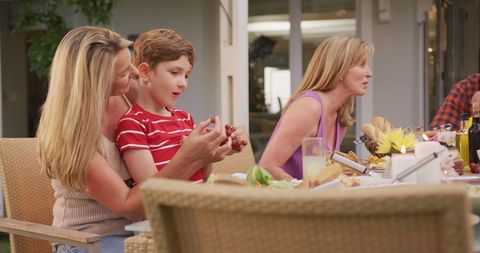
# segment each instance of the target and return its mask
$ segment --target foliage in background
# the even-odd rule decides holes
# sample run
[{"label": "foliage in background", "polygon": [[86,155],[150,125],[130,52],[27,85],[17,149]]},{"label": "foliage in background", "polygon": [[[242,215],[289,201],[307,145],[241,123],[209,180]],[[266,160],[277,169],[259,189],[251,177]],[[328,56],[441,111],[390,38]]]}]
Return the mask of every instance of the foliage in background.
[{"label": "foliage in background", "polygon": [[268,110],[265,100],[264,73],[263,74],[264,64],[264,59],[268,56],[272,54],[272,51],[276,43],[273,39],[262,35],[254,40],[249,46],[249,112],[267,112]]},{"label": "foliage in background", "polygon": [[65,19],[57,13],[57,6],[63,5],[72,7],[76,13],[80,12],[84,15],[89,23],[94,25],[103,24],[108,24],[110,21],[111,14],[117,0],[21,0],[15,2],[18,14],[15,27],[15,30],[34,31],[29,38],[27,55],[31,70],[35,72],[39,77],[44,77],[48,75],[52,59],[59,43],[68,30]]}]

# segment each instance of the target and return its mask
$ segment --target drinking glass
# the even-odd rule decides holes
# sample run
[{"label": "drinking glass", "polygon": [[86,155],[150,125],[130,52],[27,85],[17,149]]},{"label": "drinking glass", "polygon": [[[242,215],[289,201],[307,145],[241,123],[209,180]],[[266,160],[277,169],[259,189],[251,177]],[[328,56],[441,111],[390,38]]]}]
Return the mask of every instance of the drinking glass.
[{"label": "drinking glass", "polygon": [[302,146],[302,151],[303,173],[303,180],[310,181],[319,175],[321,171],[326,165],[326,144],[324,139],[320,137],[308,137],[303,139]]},{"label": "drinking glass", "polygon": [[404,134],[414,133],[412,134],[414,134],[417,141],[424,141],[423,135],[424,131],[423,127],[419,126],[406,126],[408,127],[404,127],[403,130]]}]

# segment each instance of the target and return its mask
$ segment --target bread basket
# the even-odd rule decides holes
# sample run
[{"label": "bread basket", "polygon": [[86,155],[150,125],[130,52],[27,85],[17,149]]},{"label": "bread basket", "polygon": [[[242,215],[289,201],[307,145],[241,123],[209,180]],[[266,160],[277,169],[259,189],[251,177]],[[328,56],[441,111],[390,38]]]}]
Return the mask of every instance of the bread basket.
[{"label": "bread basket", "polygon": [[368,139],[368,140],[364,142],[364,144],[366,148],[371,154],[380,158],[386,156],[391,156],[391,153],[378,153],[376,152],[378,144],[377,142],[370,139]]},{"label": "bread basket", "polygon": [[393,127],[389,121],[384,118],[380,116],[376,116],[372,119],[372,123],[366,123],[362,124],[362,130],[364,134],[365,138],[364,144],[367,149],[371,154],[380,158],[386,156],[390,156],[392,153],[378,153],[376,152],[378,144],[378,140],[383,139],[383,135],[392,131]]}]

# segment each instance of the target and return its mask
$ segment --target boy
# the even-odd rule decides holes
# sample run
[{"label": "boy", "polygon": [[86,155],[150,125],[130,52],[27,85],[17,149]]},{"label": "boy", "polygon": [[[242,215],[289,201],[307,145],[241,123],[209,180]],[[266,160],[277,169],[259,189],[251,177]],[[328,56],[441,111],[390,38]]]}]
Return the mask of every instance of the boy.
[{"label": "boy", "polygon": [[[188,78],[191,73],[195,56],[193,45],[174,31],[167,29],[156,29],[144,33],[137,38],[134,44],[134,64],[138,67],[139,75],[139,94],[137,100],[119,122],[115,132],[116,142],[132,177],[136,183],[140,183],[168,164],[180,147],[184,136],[188,135],[194,127],[194,120],[190,114],[182,110],[172,108],[178,98],[187,88]],[[189,178],[193,181],[206,180],[211,171],[211,163],[198,171]]]}]

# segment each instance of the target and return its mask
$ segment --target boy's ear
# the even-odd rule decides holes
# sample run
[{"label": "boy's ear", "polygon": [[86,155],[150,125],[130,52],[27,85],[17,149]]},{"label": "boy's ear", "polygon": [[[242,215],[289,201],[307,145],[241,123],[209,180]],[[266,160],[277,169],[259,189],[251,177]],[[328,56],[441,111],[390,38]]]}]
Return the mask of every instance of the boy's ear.
[{"label": "boy's ear", "polygon": [[138,67],[139,75],[139,79],[142,81],[147,81],[149,80],[149,76],[150,66],[146,63],[140,63]]}]

